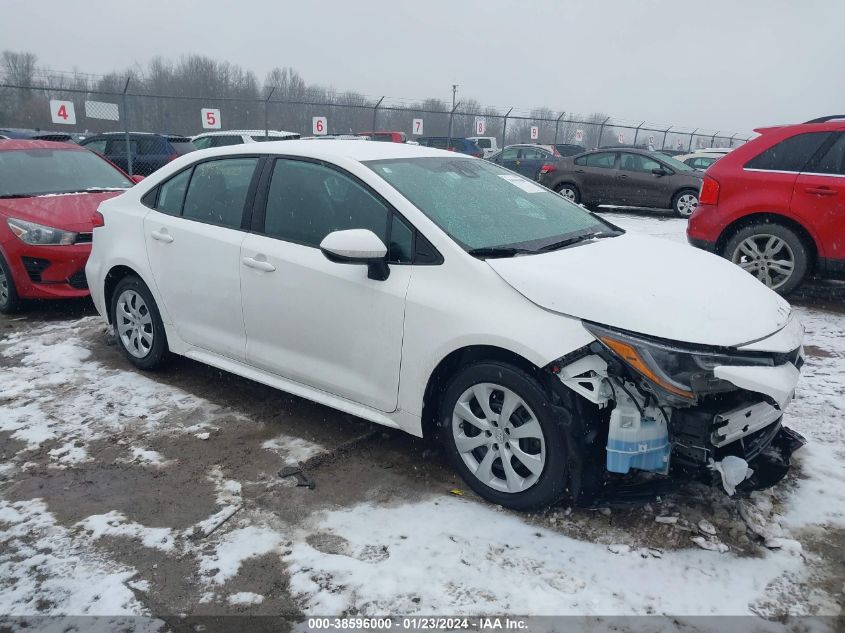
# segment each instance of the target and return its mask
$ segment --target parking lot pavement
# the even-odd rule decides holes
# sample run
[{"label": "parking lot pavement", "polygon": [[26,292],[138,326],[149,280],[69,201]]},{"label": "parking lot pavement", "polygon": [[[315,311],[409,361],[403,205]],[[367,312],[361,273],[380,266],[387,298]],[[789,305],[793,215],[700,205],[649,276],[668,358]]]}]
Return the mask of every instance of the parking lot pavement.
[{"label": "parking lot pavement", "polygon": [[[784,615],[836,615],[845,601],[842,551],[845,539],[845,315],[804,303],[797,308],[807,329],[807,363],[785,423],[808,437],[790,476],[775,489],[732,500],[718,490],[693,485],[643,503],[572,509],[564,506],[529,515],[509,512],[482,502],[462,486],[437,449],[422,441],[184,359],[175,359],[162,371],[142,375],[126,362],[87,303],[40,307],[21,317],[0,320],[0,614],[22,616],[51,614],[154,615],[162,618],[161,631],[178,628],[178,614],[326,615],[357,614],[757,614],[778,631]],[[657,215],[610,212],[604,215],[624,228],[683,241],[684,221]],[[302,461],[314,488],[278,476],[279,469]]]}]

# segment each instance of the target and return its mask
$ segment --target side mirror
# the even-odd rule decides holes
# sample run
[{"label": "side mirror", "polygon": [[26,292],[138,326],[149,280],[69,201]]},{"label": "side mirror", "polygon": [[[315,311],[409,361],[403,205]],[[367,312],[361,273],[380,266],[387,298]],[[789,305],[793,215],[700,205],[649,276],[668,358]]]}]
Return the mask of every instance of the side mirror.
[{"label": "side mirror", "polygon": [[386,262],[387,249],[381,239],[368,229],[351,229],[332,232],[323,239],[320,245],[321,251],[327,259],[335,263],[368,265],[368,278],[381,281],[387,280],[389,273],[389,269]]},{"label": "side mirror", "polygon": [[145,176],[141,175],[134,175],[130,176],[130,178],[135,184],[139,183],[144,180]]},{"label": "side mirror", "polygon": [[669,173],[666,169],[662,168],[656,168],[652,170],[652,173],[657,176],[665,176]]}]

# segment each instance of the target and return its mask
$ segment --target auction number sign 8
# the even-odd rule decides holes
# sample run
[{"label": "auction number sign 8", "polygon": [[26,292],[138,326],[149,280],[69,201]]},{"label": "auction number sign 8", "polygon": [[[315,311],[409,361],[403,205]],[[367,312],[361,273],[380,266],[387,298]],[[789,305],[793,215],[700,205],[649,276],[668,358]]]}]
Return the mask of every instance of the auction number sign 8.
[{"label": "auction number sign 8", "polygon": [[221,129],[221,118],[219,109],[215,109],[201,108],[202,124],[203,129]]},{"label": "auction number sign 8", "polygon": [[484,135],[486,131],[486,119],[476,119],[475,124],[475,129],[476,135]]}]

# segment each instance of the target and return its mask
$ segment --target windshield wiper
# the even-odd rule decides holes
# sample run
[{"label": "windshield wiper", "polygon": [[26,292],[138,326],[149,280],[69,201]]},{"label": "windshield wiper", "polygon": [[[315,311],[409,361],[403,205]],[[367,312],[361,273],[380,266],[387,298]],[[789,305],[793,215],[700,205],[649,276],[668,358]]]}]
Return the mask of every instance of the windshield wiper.
[{"label": "windshield wiper", "polygon": [[538,249],[540,252],[546,252],[556,250],[578,243],[589,240],[608,237],[615,237],[622,234],[617,231],[601,231],[599,232],[584,234],[560,240],[544,246]]},{"label": "windshield wiper", "polygon": [[537,253],[536,251],[522,248],[514,247],[503,246],[499,247],[484,247],[467,250],[470,255],[481,258],[503,258],[512,257],[519,254]]}]

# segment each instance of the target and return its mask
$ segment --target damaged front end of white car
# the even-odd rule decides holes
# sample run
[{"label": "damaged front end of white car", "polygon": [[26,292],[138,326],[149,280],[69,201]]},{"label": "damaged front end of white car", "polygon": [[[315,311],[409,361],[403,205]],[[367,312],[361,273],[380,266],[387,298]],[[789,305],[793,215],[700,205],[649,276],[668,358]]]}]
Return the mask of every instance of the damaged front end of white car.
[{"label": "damaged front end of white car", "polygon": [[[570,442],[580,444],[581,454],[589,457],[573,465],[573,493],[585,500],[610,490],[608,483],[625,481],[638,472],[668,475],[672,481],[695,479],[722,486],[727,493],[771,487],[788,473],[792,453],[806,442],[803,437],[782,425],[783,411],[792,398],[804,358],[802,345],[803,329],[793,317],[784,329],[762,340],[734,347],[720,347],[681,343],[638,334],[585,321],[584,326],[597,341],[552,363],[548,368],[564,386],[595,406],[587,424],[570,431]],[[605,471],[599,474],[587,460],[600,462]]]}]

